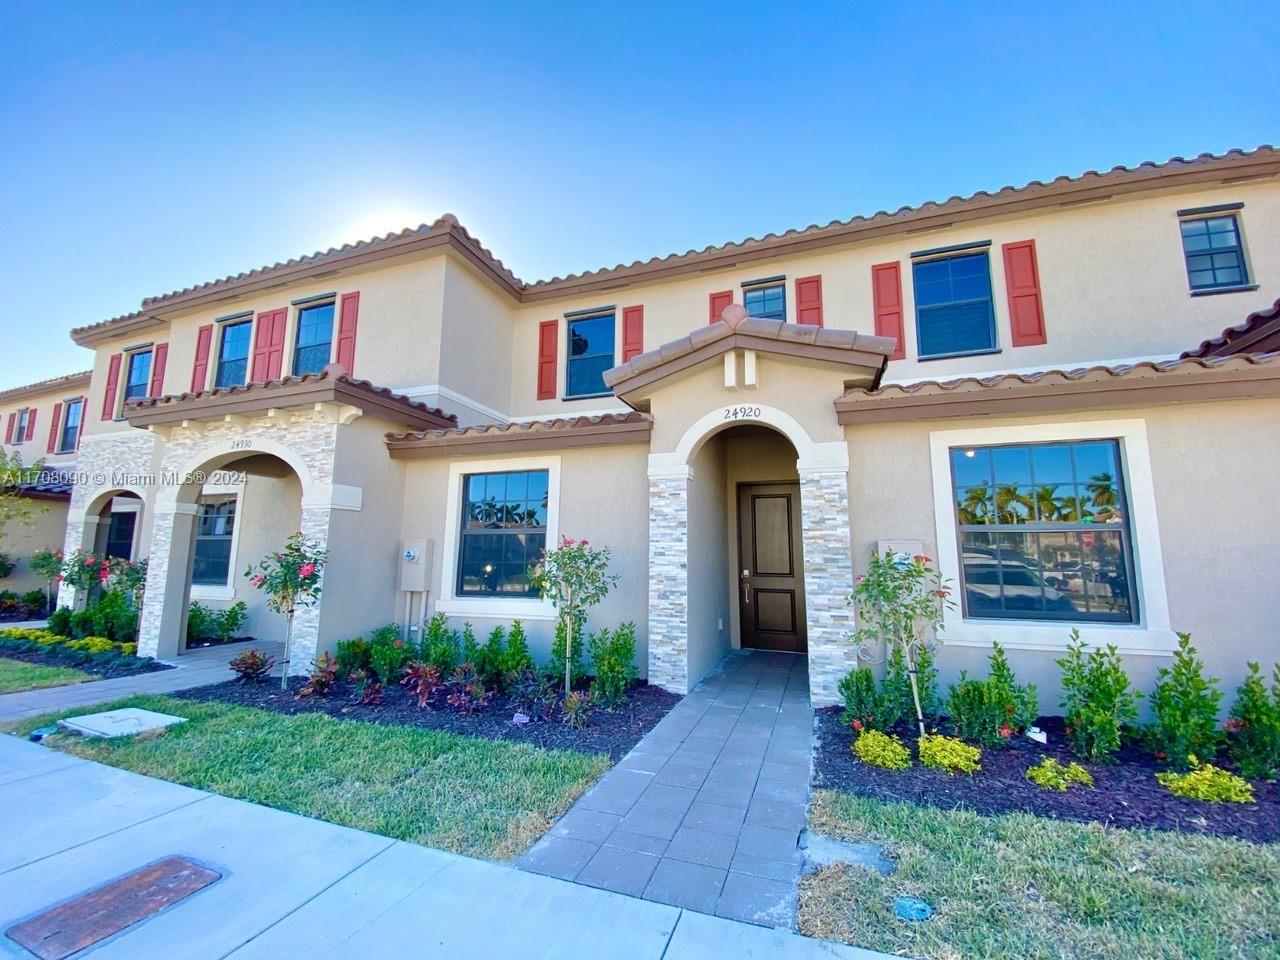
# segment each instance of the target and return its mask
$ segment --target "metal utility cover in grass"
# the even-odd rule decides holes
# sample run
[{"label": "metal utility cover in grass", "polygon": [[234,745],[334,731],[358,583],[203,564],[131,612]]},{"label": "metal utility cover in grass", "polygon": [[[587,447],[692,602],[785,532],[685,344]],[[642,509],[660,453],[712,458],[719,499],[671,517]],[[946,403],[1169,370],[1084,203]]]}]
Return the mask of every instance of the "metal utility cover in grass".
[{"label": "metal utility cover in grass", "polygon": [[195,893],[221,878],[221,874],[180,857],[171,857],[142,868],[11,927],[6,935],[42,960],[62,960],[103,940],[149,917]]},{"label": "metal utility cover in grass", "polygon": [[58,721],[60,728],[86,736],[106,738],[137,734],[185,722],[185,718],[137,708],[125,708],[98,713],[66,718]]}]

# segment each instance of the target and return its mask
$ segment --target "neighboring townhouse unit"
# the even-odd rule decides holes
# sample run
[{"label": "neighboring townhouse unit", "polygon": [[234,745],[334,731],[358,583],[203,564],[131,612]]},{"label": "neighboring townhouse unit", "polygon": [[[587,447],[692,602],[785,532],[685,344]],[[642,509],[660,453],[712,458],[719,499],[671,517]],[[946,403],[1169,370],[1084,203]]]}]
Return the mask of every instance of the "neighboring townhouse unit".
[{"label": "neighboring townhouse unit", "polygon": [[[316,652],[392,619],[416,630],[434,610],[485,629],[520,617],[545,654],[555,611],[528,582],[538,552],[563,534],[610,546],[620,585],[592,615],[600,625],[636,621],[648,679],[683,692],[734,646],[806,653],[815,702],[833,702],[838,679],[855,664],[848,593],[875,548],[921,551],[937,558],[961,601],[946,617],[943,680],[980,664],[995,640],[1053,704],[1057,656],[1075,627],[1088,642],[1117,644],[1144,686],[1175,644],[1174,630],[1192,630],[1212,672],[1231,683],[1275,640],[1277,540],[1249,506],[1267,502],[1280,461],[1280,361],[1248,352],[1178,357],[1280,297],[1280,153],[1266,147],[1029,184],[536,283],[521,282],[449,215],[416,229],[330,250],[145,300],[137,312],[73,331],[74,341],[96,352],[79,455],[80,476],[112,479],[75,485],[65,547],[94,545],[125,504],[138,504],[135,553],[150,558],[139,650],[170,657],[182,649],[188,600],[250,603],[249,633],[266,638],[283,630],[245,583],[243,569],[297,529],[328,547],[324,600],[295,621],[299,672]],[[1247,335],[1227,332],[1218,352]]]},{"label": "neighboring townhouse unit", "polygon": [[47,587],[47,583],[28,568],[27,561],[31,554],[42,549],[59,549],[63,545],[72,487],[72,478],[85,410],[85,397],[90,384],[90,372],[86,371],[0,391],[0,421],[4,426],[3,450],[10,455],[17,453],[24,467],[43,462],[45,470],[29,482],[22,483],[17,491],[35,506],[32,524],[17,522],[9,524],[0,543],[0,550],[16,563],[14,571],[0,582],[0,589],[19,593]]}]

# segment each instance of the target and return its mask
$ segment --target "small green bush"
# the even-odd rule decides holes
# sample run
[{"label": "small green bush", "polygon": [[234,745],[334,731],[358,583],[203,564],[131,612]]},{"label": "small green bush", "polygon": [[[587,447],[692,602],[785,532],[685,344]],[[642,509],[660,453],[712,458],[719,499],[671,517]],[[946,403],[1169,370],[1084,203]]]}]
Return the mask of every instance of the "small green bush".
[{"label": "small green bush", "polygon": [[1275,775],[1280,768],[1280,665],[1273,666],[1271,689],[1269,693],[1261,676],[1259,663],[1249,662],[1247,676],[1238,689],[1230,717],[1226,723],[1229,754],[1247,779],[1266,779]]},{"label": "small green bush", "polygon": [[980,767],[981,750],[960,740],[936,734],[918,738],[918,752],[920,761],[924,766],[945,771],[949,774],[962,773],[970,774],[978,771]]},{"label": "small green bush", "polygon": [[373,629],[370,634],[370,645],[375,646],[396,642],[395,641],[401,640],[401,629],[399,625],[395,623],[389,623]]},{"label": "small green bush", "polygon": [[474,666],[481,656],[481,649],[470,622],[465,622],[461,634],[461,651],[462,663]]},{"label": "small green bush", "polygon": [[477,650],[473,666],[486,687],[501,689],[505,681],[503,666],[505,658],[505,629],[501,626],[495,626],[491,632],[486,643]]},{"label": "small green bush", "polygon": [[48,630],[52,633],[64,636],[72,636],[72,610],[66,607],[59,607],[52,612],[48,619]]},{"label": "small green bush", "polygon": [[[884,680],[881,686],[879,719],[883,729],[891,729],[901,722],[915,717],[915,708],[906,661],[901,647],[894,646],[887,660]],[[916,653],[917,684],[920,694],[922,714],[928,719],[937,717],[940,709],[938,686],[938,673],[934,663],[932,653],[927,645],[921,644]]]},{"label": "small green bush", "polygon": [[635,663],[636,644],[634,623],[626,622],[611,633],[606,627],[589,638],[589,650],[593,672],[591,691],[595,702],[606,709],[612,709],[625,701],[627,693],[637,674]]},{"label": "small green bush", "polygon": [[1029,768],[1025,774],[1027,780],[1040,787],[1065,792],[1072,784],[1092,789],[1094,782],[1092,775],[1080,763],[1072,762],[1064,766],[1052,757],[1045,757],[1041,762]]},{"label": "small green bush", "polygon": [[430,619],[422,639],[419,659],[433,667],[443,676],[450,676],[458,663],[458,638],[456,632],[449,629],[446,615],[437,613]]},{"label": "small green bush", "polygon": [[194,601],[189,605],[187,635],[190,640],[228,642],[241,631],[247,618],[247,604],[243,601],[239,601],[229,607],[221,609],[206,606]]},{"label": "small green bush", "polygon": [[1212,758],[1218,750],[1221,740],[1217,719],[1221,694],[1216,688],[1217,679],[1204,677],[1204,665],[1191,643],[1189,634],[1180,633],[1178,646],[1172,667],[1161,667],[1157,672],[1157,681],[1151,700],[1153,721],[1148,731],[1151,746],[1157,757],[1164,760],[1177,770],[1187,770],[1190,755]]},{"label": "small green bush", "polygon": [[1067,655],[1056,661],[1062,672],[1063,706],[1067,735],[1073,751],[1080,757],[1097,762],[1109,761],[1120,748],[1123,726],[1133,723],[1137,717],[1137,702],[1141,695],[1132,690],[1115,645],[1088,651],[1077,630],[1073,629]]},{"label": "small green bush", "polygon": [[350,639],[337,643],[335,658],[339,676],[344,679],[359,671],[368,671],[371,667],[370,654],[371,650],[368,641],[361,637]]},{"label": "small green bush", "polygon": [[1192,768],[1188,773],[1165,771],[1156,774],[1157,781],[1176,796],[1210,802],[1255,803],[1252,786],[1244,779],[1210,764],[1200,762],[1193,756],[1189,758]]},{"label": "small green bush", "polygon": [[910,753],[898,737],[875,730],[863,730],[853,742],[851,750],[863,762],[891,770],[907,770],[911,765]]},{"label": "small green bush", "polygon": [[857,667],[839,681],[838,690],[844,702],[844,710],[841,717],[842,723],[855,725],[857,729],[881,729],[880,716],[880,699],[872,671],[866,667]]},{"label": "small green bush", "polygon": [[512,624],[507,639],[506,648],[503,655],[501,670],[505,678],[517,675],[522,675],[524,671],[534,669],[535,665],[529,649],[522,622],[517,618]]},{"label": "small green bush", "polygon": [[1033,723],[1038,714],[1038,701],[1035,686],[1018,684],[1002,647],[993,642],[993,650],[989,657],[989,675],[982,681],[969,679],[962,670],[959,682],[950,688],[948,711],[953,728],[959,737],[989,747],[1002,747]]},{"label": "small green bush", "polygon": [[399,637],[397,627],[394,638],[384,627],[373,632],[369,645],[369,654],[370,668],[384,686],[397,682],[399,675],[411,652],[407,646]]}]

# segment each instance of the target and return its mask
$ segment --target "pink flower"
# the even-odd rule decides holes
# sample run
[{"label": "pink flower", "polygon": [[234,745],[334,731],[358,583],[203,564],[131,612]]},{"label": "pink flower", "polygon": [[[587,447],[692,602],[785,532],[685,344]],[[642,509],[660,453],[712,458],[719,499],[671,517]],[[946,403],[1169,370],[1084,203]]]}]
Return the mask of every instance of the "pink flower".
[{"label": "pink flower", "polygon": [[95,561],[93,555],[89,555],[85,557],[84,562],[85,566],[90,566],[94,565]]},{"label": "pink flower", "polygon": [[855,582],[859,583],[863,582],[867,579],[865,574],[860,574],[855,578]]},{"label": "pink flower", "polygon": [[299,576],[304,578],[309,577],[315,573],[315,564],[307,562],[301,565],[298,570]]},{"label": "pink flower", "polygon": [[110,573],[109,568],[104,565],[99,571],[99,575],[100,581],[105,582],[109,579]]},{"label": "pink flower", "polygon": [[251,580],[251,584],[256,588],[260,587],[264,581],[264,576],[259,574],[252,577]]}]

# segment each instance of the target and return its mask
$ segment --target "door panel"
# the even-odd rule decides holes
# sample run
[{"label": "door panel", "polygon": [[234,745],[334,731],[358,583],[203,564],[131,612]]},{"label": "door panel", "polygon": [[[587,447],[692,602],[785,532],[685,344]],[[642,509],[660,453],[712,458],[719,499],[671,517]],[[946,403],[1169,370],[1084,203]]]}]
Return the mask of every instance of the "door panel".
[{"label": "door panel", "polygon": [[741,643],[743,647],[804,653],[807,649],[799,492],[798,484],[742,484],[738,486],[739,572],[739,592]]}]

